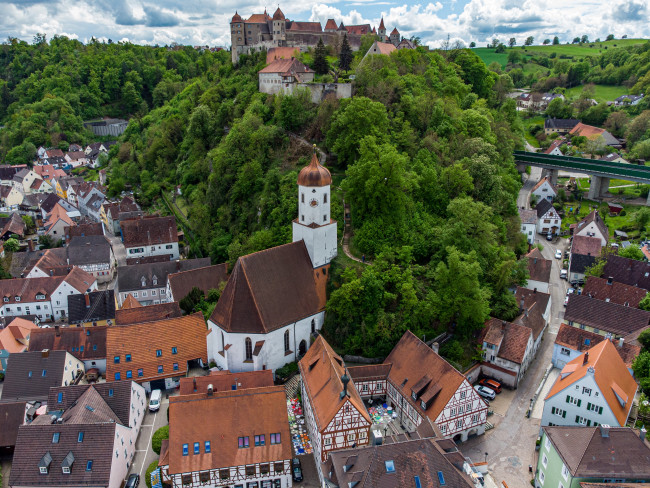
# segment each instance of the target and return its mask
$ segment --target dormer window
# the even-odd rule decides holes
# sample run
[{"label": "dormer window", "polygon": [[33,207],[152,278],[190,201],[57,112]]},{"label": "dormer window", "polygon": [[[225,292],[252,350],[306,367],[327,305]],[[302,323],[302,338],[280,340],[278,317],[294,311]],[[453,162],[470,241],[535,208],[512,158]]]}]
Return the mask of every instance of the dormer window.
[{"label": "dormer window", "polygon": [[146,286],[146,280],[143,276],[141,279],[141,286],[144,287]]},{"label": "dormer window", "polygon": [[9,297],[5,296],[3,299],[4,302],[7,303],[9,302]]},{"label": "dormer window", "polygon": [[411,396],[414,401],[417,400],[417,393],[414,391],[412,391],[412,395]]},{"label": "dormer window", "polygon": [[39,300],[45,300],[45,295],[41,293],[40,293],[36,295],[36,299]]},{"label": "dormer window", "polygon": [[16,296],[15,299],[16,302],[20,302],[21,298],[20,296]]},{"label": "dormer window", "polygon": [[157,285],[158,283],[157,277],[153,277],[153,285]]}]

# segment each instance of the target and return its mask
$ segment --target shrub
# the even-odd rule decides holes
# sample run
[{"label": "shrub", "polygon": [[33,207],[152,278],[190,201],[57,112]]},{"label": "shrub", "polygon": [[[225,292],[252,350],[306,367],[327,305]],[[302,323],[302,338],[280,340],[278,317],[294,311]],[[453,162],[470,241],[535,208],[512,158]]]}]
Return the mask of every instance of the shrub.
[{"label": "shrub", "polygon": [[298,364],[295,362],[291,362],[280,368],[276,369],[276,376],[283,380],[288,378],[294,373],[298,371]]},{"label": "shrub", "polygon": [[620,217],[626,216],[626,212],[623,208],[619,214],[619,216],[622,216]]},{"label": "shrub", "polygon": [[158,460],[156,460],[151,463],[146,470],[145,475],[145,481],[148,488],[151,488],[151,474],[158,466]]},{"label": "shrub", "polygon": [[444,344],[440,349],[440,354],[444,357],[450,360],[455,362],[459,362],[463,359],[464,351],[462,345],[456,340],[451,340]]},{"label": "shrub", "polygon": [[213,360],[209,362],[209,368],[213,368],[217,367],[217,365],[215,361]]},{"label": "shrub", "polygon": [[1,383],[4,379],[5,375],[3,372],[0,372],[0,381]]},{"label": "shrub", "polygon": [[159,455],[161,450],[161,444],[163,439],[169,439],[169,425],[160,428],[153,434],[152,439],[152,449],[155,453]]}]

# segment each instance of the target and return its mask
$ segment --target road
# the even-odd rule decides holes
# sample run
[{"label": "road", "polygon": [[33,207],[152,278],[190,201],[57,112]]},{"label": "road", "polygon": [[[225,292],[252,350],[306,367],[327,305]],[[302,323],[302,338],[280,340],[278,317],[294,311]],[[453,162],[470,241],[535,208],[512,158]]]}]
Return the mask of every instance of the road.
[{"label": "road", "polygon": [[[527,488],[534,475],[528,471],[529,465],[536,466],[535,442],[539,433],[540,419],[526,418],[526,413],[530,405],[530,401],[542,380],[546,369],[551,361],[554,341],[564,314],[563,304],[568,282],[559,278],[561,260],[554,259],[555,249],[565,250],[568,244],[567,239],[558,239],[553,242],[539,239],[539,235],[537,239],[544,247],[542,253],[545,258],[553,261],[549,289],[551,296],[551,314],[549,324],[536,358],[517,389],[510,405],[502,417],[497,410],[490,420],[496,427],[484,435],[471,439],[460,446],[463,453],[476,461],[484,461],[486,454],[490,473],[498,485],[504,480],[509,488]],[[537,169],[540,174],[536,175],[533,167],[531,175],[522,189],[518,199],[518,205],[528,207],[530,189],[541,175],[541,169]],[[544,401],[541,397],[538,402]]]},{"label": "road", "polygon": [[524,174],[527,178],[522,188],[519,193],[517,200],[518,208],[523,208],[530,209],[530,197],[529,199],[530,192],[534,186],[541,178],[542,168],[531,167],[531,174],[529,175]]},{"label": "road", "polygon": [[167,410],[170,402],[164,393],[160,410],[154,413],[147,411],[136,443],[136,450],[135,455],[128,474],[134,473],[139,474],[141,478],[141,487],[146,487],[144,478],[147,467],[154,461],[158,460],[159,456],[151,449],[151,439],[155,431],[161,427],[167,425]]}]

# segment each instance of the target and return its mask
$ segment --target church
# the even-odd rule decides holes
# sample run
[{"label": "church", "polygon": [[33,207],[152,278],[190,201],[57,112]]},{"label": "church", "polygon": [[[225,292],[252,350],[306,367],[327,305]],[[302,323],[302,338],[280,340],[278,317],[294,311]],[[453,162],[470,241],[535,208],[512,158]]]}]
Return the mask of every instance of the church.
[{"label": "church", "polygon": [[290,362],[297,361],[304,355],[323,324],[326,301],[326,287],[330,262],[337,256],[337,222],[331,219],[330,202],[331,173],[319,162],[315,152],[310,164],[301,170],[298,177],[298,216],[293,222],[293,242],[240,257],[237,261],[219,300],[208,322],[208,356],[219,368],[233,372],[264,370],[275,370]]}]

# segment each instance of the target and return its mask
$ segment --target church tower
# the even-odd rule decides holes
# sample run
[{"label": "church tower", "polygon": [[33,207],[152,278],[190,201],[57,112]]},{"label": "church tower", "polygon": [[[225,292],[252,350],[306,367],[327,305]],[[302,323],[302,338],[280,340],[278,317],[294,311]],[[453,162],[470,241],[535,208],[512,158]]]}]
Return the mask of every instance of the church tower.
[{"label": "church tower", "polygon": [[379,27],[377,31],[377,34],[379,37],[380,42],[385,42],[387,38],[385,25],[384,21],[382,16],[381,21]]},{"label": "church tower", "polygon": [[318,268],[329,264],[331,260],[337,256],[337,222],[331,219],[330,206],[330,187],[332,180],[330,172],[320,164],[315,151],[310,164],[300,171],[297,182],[298,186],[299,211],[298,218],[293,221],[293,242],[303,240],[306,246],[314,268]]}]

